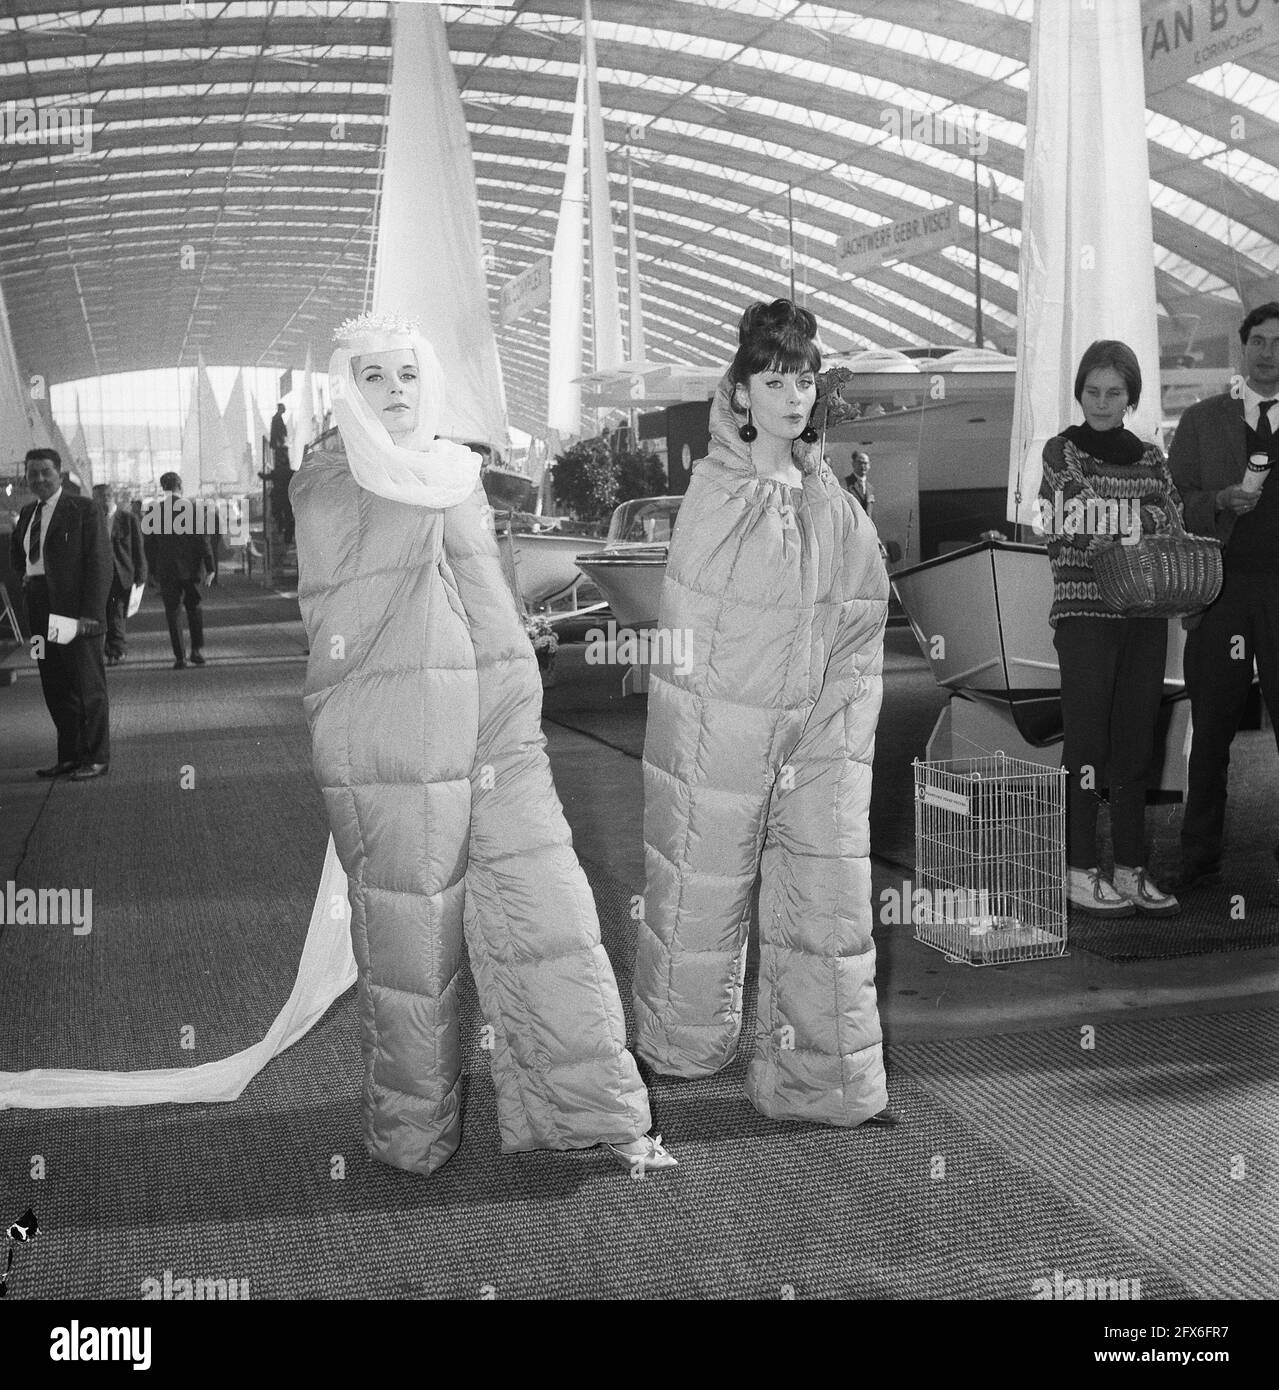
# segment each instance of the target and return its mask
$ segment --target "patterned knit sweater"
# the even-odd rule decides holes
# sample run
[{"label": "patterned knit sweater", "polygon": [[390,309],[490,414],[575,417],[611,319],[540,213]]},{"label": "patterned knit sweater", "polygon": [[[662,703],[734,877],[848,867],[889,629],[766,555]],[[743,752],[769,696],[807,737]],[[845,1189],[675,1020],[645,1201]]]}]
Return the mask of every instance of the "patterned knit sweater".
[{"label": "patterned knit sweater", "polygon": [[1106,463],[1080,450],[1072,441],[1057,435],[1045,444],[1039,510],[1054,578],[1054,596],[1049,619],[1054,628],[1060,618],[1123,618],[1105,605],[1092,572],[1092,558],[1098,551],[1115,543],[1134,543],[1142,533],[1164,533],[1171,529],[1169,514],[1174,508],[1179,518],[1182,505],[1161,451],[1152,442],[1138,461],[1132,464]]}]

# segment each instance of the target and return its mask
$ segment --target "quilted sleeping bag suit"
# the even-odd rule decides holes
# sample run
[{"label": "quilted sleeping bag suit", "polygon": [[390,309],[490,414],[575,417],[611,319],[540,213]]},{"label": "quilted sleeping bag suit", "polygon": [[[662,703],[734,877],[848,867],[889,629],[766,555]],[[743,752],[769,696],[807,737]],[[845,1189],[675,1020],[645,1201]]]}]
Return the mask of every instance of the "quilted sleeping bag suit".
[{"label": "quilted sleeping bag suit", "polygon": [[745,1083],[750,1101],[764,1114],[854,1127],[887,1105],[874,975],[869,834],[872,755],[881,697],[888,582],[872,524],[813,451],[797,444],[795,457],[805,474],[801,489],[756,476],[723,382],[711,407],[711,453],[696,464],[671,542],[660,611],[662,630],[687,633],[691,660],[653,670],[643,768],[647,886],[636,965],[637,1051],[661,1073],[689,1076],[712,1074],[733,1060],[739,1038],[752,890],[760,875],[758,1029]]},{"label": "quilted sleeping bag suit", "polygon": [[465,938],[483,1015],[504,1151],[575,1148],[633,1139],[650,1128],[647,1095],[626,1045],[623,1015],[590,892],[552,783],[542,730],[538,666],[504,577],[484,492],[446,511],[387,500],[357,485],[341,452],[316,452],[292,481],[299,559],[299,597],[310,646],[304,704],[313,737],[313,763],[349,889],[365,1077],[363,1107],[366,1144],[374,1158],[420,1173],[431,1172],[453,1154],[460,1140],[458,978]]}]

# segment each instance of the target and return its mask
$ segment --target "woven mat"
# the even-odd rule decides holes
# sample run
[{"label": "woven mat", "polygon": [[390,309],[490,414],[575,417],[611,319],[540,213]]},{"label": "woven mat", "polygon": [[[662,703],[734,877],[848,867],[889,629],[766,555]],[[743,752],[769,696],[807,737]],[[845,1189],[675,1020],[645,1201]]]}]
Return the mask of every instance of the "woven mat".
[{"label": "woven mat", "polygon": [[[1108,921],[1072,910],[1067,927],[1071,946],[1113,961],[1155,960],[1266,948],[1279,944],[1279,909],[1269,906],[1270,897],[1279,892],[1279,881],[1270,847],[1279,834],[1275,786],[1266,783],[1274,753],[1271,735],[1257,731],[1242,731],[1236,738],[1226,850],[1220,885],[1200,885],[1178,896],[1181,910],[1175,917],[1159,918],[1144,915]],[[1148,806],[1147,825],[1151,875],[1161,884],[1175,880],[1180,866],[1181,805]],[[1109,844],[1109,810],[1103,805],[1099,819],[1099,843]],[[1107,854],[1100,859],[1107,874],[1113,870],[1113,857]]]},{"label": "woven mat", "polygon": [[67,926],[7,925],[0,930],[0,1066],[9,1071],[48,1066],[122,1070],[193,1065],[224,1056],[258,1041],[292,989],[329,832],[321,796],[310,775],[309,745],[300,708],[300,667],[268,665],[245,671],[209,666],[192,682],[189,672],[124,672],[113,674],[112,775],[90,784],[26,784],[48,799],[12,873],[18,887],[92,888],[92,931],[78,936]]},{"label": "woven mat", "polygon": [[894,1062],[1003,1151],[1012,1164],[1023,1165],[1155,1260],[1171,1262],[1201,1297],[1271,1299],[1279,1295],[1279,1173],[1274,1138],[1279,1122],[1279,1010],[1253,1011],[1098,1024],[1090,1037],[1085,1015],[1077,1029],[910,1044],[893,1049]]},{"label": "woven mat", "polygon": [[[1195,1289],[1076,1200],[1078,1183],[1046,1181],[1043,1171],[987,1140],[971,1116],[890,1061],[890,1098],[908,1120],[901,1129],[849,1131],[771,1121],[755,1113],[741,1092],[747,1053],[717,1077],[697,1081],[651,1080],[656,1120],[682,1161],[678,1171],[637,1182],[597,1152],[503,1156],[470,979],[463,983],[464,1137],[456,1158],[430,1179],[415,1178],[366,1159],[358,1126],[359,1057],[352,992],[231,1105],[11,1113],[0,1180],[0,1208],[35,1206],[43,1230],[10,1281],[13,1298],[129,1298],[187,1279],[264,1298],[396,1297],[1030,1299],[1040,1279],[1139,1280],[1142,1297],[1189,1298]],[[608,946],[629,1003],[630,890],[599,868],[587,865]],[[47,1177],[31,1181],[27,1155],[44,1154]],[[1198,1238],[1192,1212],[1184,1239]]]}]

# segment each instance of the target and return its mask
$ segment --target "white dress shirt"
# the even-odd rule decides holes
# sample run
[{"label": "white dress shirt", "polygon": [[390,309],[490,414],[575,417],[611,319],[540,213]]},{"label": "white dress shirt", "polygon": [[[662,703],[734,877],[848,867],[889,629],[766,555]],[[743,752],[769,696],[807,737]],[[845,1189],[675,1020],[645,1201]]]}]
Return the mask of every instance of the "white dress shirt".
[{"label": "white dress shirt", "polygon": [[[23,537],[23,552],[26,559],[26,577],[46,576],[44,559],[45,543],[47,539],[54,510],[62,495],[63,490],[60,485],[52,496],[33,511],[31,521]],[[29,546],[31,530],[38,515],[40,522],[40,540],[37,558],[33,561],[30,557]]]}]

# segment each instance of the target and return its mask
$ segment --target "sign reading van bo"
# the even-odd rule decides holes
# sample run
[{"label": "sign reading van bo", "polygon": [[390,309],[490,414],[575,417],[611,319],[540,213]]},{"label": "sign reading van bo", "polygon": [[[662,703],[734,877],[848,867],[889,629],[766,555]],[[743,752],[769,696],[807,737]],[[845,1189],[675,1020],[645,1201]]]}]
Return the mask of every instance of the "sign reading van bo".
[{"label": "sign reading van bo", "polygon": [[60,105],[11,100],[0,106],[0,145],[67,145],[80,155],[92,152],[93,108],[86,106]]},{"label": "sign reading van bo", "polygon": [[187,536],[191,535],[222,536],[231,545],[239,546],[248,543],[250,530],[249,511],[244,499],[237,497],[204,498],[200,497],[175,499],[167,495],[163,500],[143,509],[139,526],[144,535]]}]

